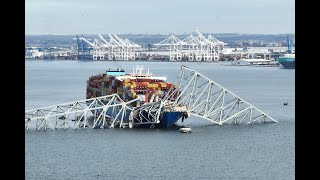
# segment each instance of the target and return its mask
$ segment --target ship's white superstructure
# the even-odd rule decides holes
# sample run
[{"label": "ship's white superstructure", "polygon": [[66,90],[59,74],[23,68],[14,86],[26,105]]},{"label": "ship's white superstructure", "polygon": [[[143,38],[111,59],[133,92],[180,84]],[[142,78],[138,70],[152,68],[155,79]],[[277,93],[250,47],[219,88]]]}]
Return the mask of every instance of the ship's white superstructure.
[{"label": "ship's white superstructure", "polygon": [[165,76],[153,76],[152,72],[151,74],[148,67],[148,69],[146,73],[143,73],[143,66],[141,66],[137,65],[136,68],[133,68],[133,73],[131,73],[121,76],[117,76],[116,78],[121,81],[124,79],[150,79],[162,81],[164,81],[168,78]]}]

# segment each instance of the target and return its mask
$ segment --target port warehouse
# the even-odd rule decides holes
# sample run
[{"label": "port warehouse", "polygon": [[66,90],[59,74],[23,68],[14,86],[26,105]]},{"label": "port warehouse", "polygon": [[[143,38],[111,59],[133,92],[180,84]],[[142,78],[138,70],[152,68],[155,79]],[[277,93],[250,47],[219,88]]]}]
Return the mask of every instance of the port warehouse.
[{"label": "port warehouse", "polygon": [[138,60],[153,60],[176,61],[223,61],[234,60],[242,58],[253,58],[276,59],[287,52],[287,47],[283,47],[275,43],[269,43],[269,46],[261,47],[253,47],[251,42],[245,47],[231,47],[227,44],[215,38],[211,35],[205,36],[195,28],[194,32],[179,38],[173,35],[169,35],[165,38],[161,39],[155,39],[159,42],[154,42],[151,44],[146,44],[142,42],[138,44],[127,38],[121,38],[115,34],[99,35],[91,37],[91,39],[87,38],[82,35],[77,35],[74,39],[75,43],[66,47],[55,47],[51,46],[43,47],[38,47],[30,46],[25,48],[25,59],[45,59],[90,60],[123,60],[127,61]]}]

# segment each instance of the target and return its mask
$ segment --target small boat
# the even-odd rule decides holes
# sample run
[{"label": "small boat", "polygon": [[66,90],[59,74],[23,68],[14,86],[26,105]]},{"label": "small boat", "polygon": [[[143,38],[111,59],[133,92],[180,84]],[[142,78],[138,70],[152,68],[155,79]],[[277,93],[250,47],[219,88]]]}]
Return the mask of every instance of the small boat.
[{"label": "small boat", "polygon": [[191,128],[181,128],[178,130],[182,133],[191,133],[192,132]]}]

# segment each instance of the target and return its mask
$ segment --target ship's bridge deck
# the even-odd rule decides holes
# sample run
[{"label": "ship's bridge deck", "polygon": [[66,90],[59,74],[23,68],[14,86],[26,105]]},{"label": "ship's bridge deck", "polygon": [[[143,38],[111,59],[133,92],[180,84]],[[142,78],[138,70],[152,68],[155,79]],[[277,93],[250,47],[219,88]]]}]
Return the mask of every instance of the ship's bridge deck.
[{"label": "ship's bridge deck", "polygon": [[123,76],[119,76],[115,77],[120,81],[123,81],[125,79],[148,79],[159,80],[164,81],[168,78],[165,76],[152,76],[152,74],[127,74]]}]

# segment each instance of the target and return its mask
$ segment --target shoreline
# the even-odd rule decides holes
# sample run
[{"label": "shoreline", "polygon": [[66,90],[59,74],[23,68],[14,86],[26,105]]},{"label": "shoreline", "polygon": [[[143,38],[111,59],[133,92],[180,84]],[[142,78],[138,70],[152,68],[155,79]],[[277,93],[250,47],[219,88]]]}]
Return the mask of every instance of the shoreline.
[{"label": "shoreline", "polygon": [[204,63],[214,63],[229,62],[233,62],[231,61],[172,61],[154,60],[83,60],[65,59],[25,59],[25,61],[73,61],[90,62],[160,62],[177,63],[185,62]]}]

